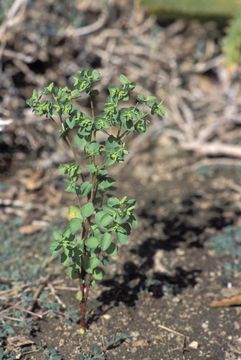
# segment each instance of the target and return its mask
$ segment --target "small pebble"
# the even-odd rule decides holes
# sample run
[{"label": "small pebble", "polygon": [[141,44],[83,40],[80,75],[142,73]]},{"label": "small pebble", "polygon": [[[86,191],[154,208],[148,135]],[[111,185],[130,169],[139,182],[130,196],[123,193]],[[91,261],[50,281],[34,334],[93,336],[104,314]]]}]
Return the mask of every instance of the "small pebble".
[{"label": "small pebble", "polygon": [[234,328],[235,330],[239,330],[240,329],[240,325],[236,320],[234,323]]},{"label": "small pebble", "polygon": [[104,314],[103,317],[105,320],[110,320],[111,319],[111,315],[107,314]]},{"label": "small pebble", "polygon": [[197,341],[193,341],[188,345],[189,347],[190,348],[195,349],[199,349],[198,348],[199,345]]},{"label": "small pebble", "polygon": [[139,334],[140,335],[138,331],[133,331],[132,330],[131,335],[133,338],[138,338]]},{"label": "small pebble", "polygon": [[60,348],[61,347],[63,346],[65,342],[64,339],[60,339],[59,344]]},{"label": "small pebble", "polygon": [[207,330],[208,328],[208,321],[205,322],[201,325],[204,330]]}]

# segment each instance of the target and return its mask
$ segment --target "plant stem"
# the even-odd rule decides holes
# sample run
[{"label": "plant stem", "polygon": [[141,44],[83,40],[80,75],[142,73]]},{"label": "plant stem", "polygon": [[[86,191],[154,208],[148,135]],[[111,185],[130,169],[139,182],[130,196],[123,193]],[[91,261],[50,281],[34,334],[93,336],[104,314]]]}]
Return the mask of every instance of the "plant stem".
[{"label": "plant stem", "polygon": [[79,313],[80,311],[80,322],[81,326],[85,331],[87,328],[86,312],[87,308],[88,292],[88,287],[85,285],[84,280],[81,279],[80,282],[80,289],[82,297],[81,301],[80,302]]}]

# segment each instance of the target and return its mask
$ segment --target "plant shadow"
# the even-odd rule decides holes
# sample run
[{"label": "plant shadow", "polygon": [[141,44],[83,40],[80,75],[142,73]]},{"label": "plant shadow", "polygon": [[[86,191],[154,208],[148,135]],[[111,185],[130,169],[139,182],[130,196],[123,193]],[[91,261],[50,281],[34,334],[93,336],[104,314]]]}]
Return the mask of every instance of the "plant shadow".
[{"label": "plant shadow", "polygon": [[234,216],[227,217],[225,213],[225,203],[220,206],[212,204],[204,211],[198,205],[201,195],[194,193],[183,199],[181,204],[178,208],[172,209],[168,215],[162,217],[157,215],[157,210],[160,205],[159,199],[153,199],[145,208],[140,210],[139,216],[140,220],[144,219],[148,224],[148,228],[142,230],[152,234],[155,228],[158,235],[149,237],[129,250],[131,254],[135,254],[138,258],[138,265],[132,261],[126,261],[123,266],[121,273],[117,274],[101,283],[106,288],[97,299],[99,306],[89,318],[89,324],[97,320],[100,316],[121,303],[129,307],[135,306],[141,291],[147,291],[151,293],[153,297],[160,298],[167,293],[174,296],[180,293],[186,288],[195,286],[202,270],[197,268],[187,270],[178,265],[171,273],[155,271],[150,276],[150,269],[154,269],[154,262],[156,253],[160,250],[167,252],[173,251],[181,246],[185,249],[194,248],[202,249],[207,238],[206,229],[217,231],[229,225],[233,224],[235,220]]}]

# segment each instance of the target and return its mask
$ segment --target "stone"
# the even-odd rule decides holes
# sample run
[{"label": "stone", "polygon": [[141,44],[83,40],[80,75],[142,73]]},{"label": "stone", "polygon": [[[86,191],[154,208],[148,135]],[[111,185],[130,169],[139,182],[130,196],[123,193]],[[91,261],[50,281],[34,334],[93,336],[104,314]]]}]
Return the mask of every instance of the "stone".
[{"label": "stone", "polygon": [[187,346],[190,348],[194,349],[198,349],[199,345],[197,341],[193,341]]}]

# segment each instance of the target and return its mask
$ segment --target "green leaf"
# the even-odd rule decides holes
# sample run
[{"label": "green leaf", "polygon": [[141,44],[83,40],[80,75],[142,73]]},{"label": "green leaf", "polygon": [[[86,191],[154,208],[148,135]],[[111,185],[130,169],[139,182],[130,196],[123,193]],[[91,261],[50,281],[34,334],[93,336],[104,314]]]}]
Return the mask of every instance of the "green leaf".
[{"label": "green leaf", "polygon": [[123,85],[127,84],[131,83],[130,82],[127,77],[123,74],[122,73],[119,77],[120,81]]},{"label": "green leaf", "polygon": [[92,163],[92,164],[87,165],[87,168],[90,173],[93,174],[98,172],[98,169],[96,165]]},{"label": "green leaf", "polygon": [[158,103],[154,103],[151,107],[151,112],[152,116],[154,114],[160,115],[158,116],[163,117],[165,114],[165,109],[162,103],[156,104]]},{"label": "green leaf", "polygon": [[156,100],[156,97],[154,96],[148,96],[145,101],[146,101],[146,104],[150,107],[152,107]]},{"label": "green leaf", "polygon": [[86,196],[89,194],[92,189],[92,184],[88,181],[83,182],[80,186],[80,191],[81,195]]},{"label": "green leaf", "polygon": [[70,266],[72,267],[68,267],[66,270],[66,275],[70,278],[74,280],[80,278],[80,275],[78,271],[76,271],[78,270],[73,267],[75,266]]},{"label": "green leaf", "polygon": [[93,71],[92,69],[92,77],[93,81],[98,82],[101,78],[100,72],[98,70],[94,69]]},{"label": "green leaf", "polygon": [[76,89],[75,89],[71,91],[71,96],[74,98],[79,96],[79,91]]},{"label": "green leaf", "polygon": [[51,83],[46,87],[45,87],[43,92],[45,95],[52,94],[54,89],[54,83],[53,82]]},{"label": "green leaf", "polygon": [[120,225],[120,232],[122,232],[124,234],[129,235],[131,231],[131,227],[129,223],[124,223]]},{"label": "green leaf", "polygon": [[87,203],[81,207],[81,213],[84,218],[88,218],[89,217],[93,214],[95,210],[93,204],[94,203],[89,202]]},{"label": "green leaf", "polygon": [[89,257],[91,256],[86,255],[83,259],[83,266],[86,272],[91,273],[92,273],[95,268],[100,264],[100,260],[95,256]]},{"label": "green leaf", "polygon": [[104,129],[109,127],[109,123],[108,122],[105,118],[104,116],[100,117],[97,117],[95,120],[95,121],[94,125],[97,130]]},{"label": "green leaf", "polygon": [[112,197],[108,198],[108,199],[107,203],[110,207],[115,206],[120,204],[120,200],[116,197]]},{"label": "green leaf", "polygon": [[102,238],[101,243],[101,249],[102,251],[106,251],[109,247],[111,245],[112,237],[110,233],[105,233]]},{"label": "green leaf", "polygon": [[79,290],[76,294],[76,299],[79,301],[83,300],[82,299],[82,292],[80,291]]},{"label": "green leaf", "polygon": [[75,233],[81,229],[82,227],[82,219],[78,218],[74,218],[70,220],[69,225],[72,232]]},{"label": "green leaf", "polygon": [[126,244],[128,237],[127,235],[119,232],[117,232],[117,238],[118,242],[122,245]]},{"label": "green leaf", "polygon": [[145,102],[145,98],[142,94],[138,94],[136,98],[137,101],[141,103],[144,103]]},{"label": "green leaf", "polygon": [[111,243],[111,244],[107,250],[106,251],[107,254],[111,256],[116,256],[118,252],[117,249],[116,245],[113,243]]},{"label": "green leaf", "polygon": [[87,143],[87,140],[82,136],[78,134],[77,133],[74,137],[74,141],[77,146],[83,151]]},{"label": "green leaf", "polygon": [[101,211],[96,214],[96,224],[101,227],[105,227],[104,228],[109,225],[110,225],[113,220],[113,218],[107,213],[103,211]]},{"label": "green leaf", "polygon": [[110,177],[105,177],[104,179],[99,181],[98,188],[98,190],[104,192],[109,189],[112,189],[114,184],[115,184],[115,181]]},{"label": "green leaf", "polygon": [[79,218],[82,219],[82,215],[79,207],[74,206],[70,205],[72,206],[69,206],[68,211],[68,219],[71,220],[75,218]]},{"label": "green leaf", "polygon": [[50,250],[53,257],[57,256],[61,250],[62,248],[62,247],[58,242],[54,241],[53,240],[50,244]]},{"label": "green leaf", "polygon": [[71,262],[70,258],[67,257],[66,254],[62,253],[61,256],[61,263],[65,266],[69,265]]},{"label": "green leaf", "polygon": [[95,249],[98,247],[99,243],[98,239],[92,236],[88,238],[85,243],[87,247],[94,250]]},{"label": "green leaf", "polygon": [[66,124],[68,125],[69,129],[73,129],[75,125],[76,119],[75,117],[70,117],[66,119]]},{"label": "green leaf", "polygon": [[101,281],[102,280],[104,275],[104,271],[100,268],[96,268],[95,270],[94,268],[93,274],[93,278],[98,281]]},{"label": "green leaf", "polygon": [[101,147],[99,143],[95,142],[90,142],[92,143],[87,143],[86,147],[85,148],[86,151],[89,156],[92,156],[100,153]]},{"label": "green leaf", "polygon": [[96,257],[91,257],[90,260],[90,268],[93,269],[94,269],[100,264],[100,260]]},{"label": "green leaf", "polygon": [[62,233],[56,230],[54,230],[53,233],[53,238],[58,242],[62,240]]}]

